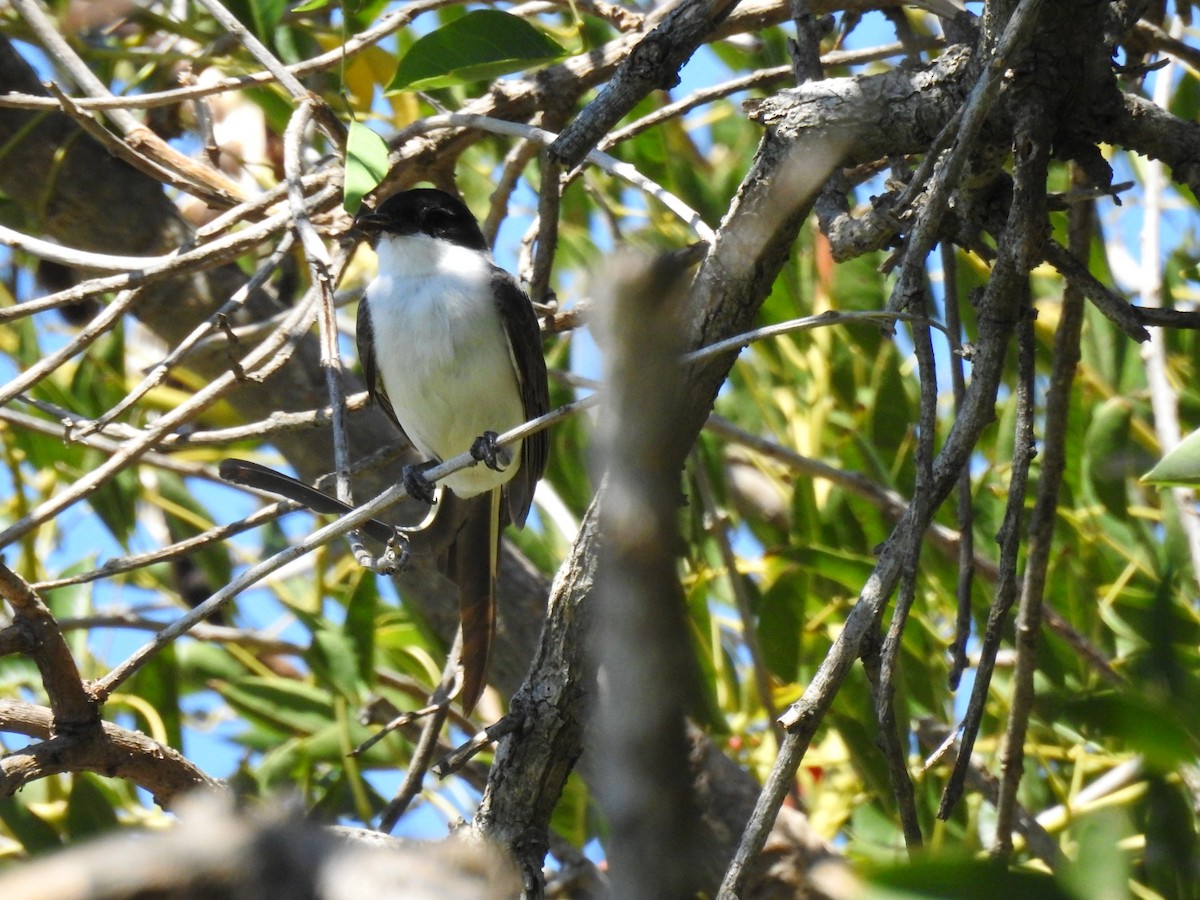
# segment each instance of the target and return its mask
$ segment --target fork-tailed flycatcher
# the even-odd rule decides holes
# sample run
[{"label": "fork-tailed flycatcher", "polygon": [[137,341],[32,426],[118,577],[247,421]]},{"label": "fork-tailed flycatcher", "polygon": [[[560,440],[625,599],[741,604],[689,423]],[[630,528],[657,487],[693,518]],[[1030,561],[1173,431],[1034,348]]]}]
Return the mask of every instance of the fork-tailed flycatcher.
[{"label": "fork-tailed flycatcher", "polygon": [[548,383],[537,320],[529,299],[513,277],[494,263],[479,225],[464,203],[440,189],[414,189],[393,195],[357,217],[356,228],[374,236],[379,269],[359,306],[356,341],[369,391],[429,462],[405,471],[409,493],[432,502],[432,490],[420,470],[468,450],[486,464],[467,468],[445,478],[441,484],[465,503],[461,524],[448,547],[447,574],[458,585],[462,628],[463,707],[472,710],[482,690],[495,626],[495,589],[500,533],[506,520],[523,527],[536,485],[546,466],[548,442],[545,430],[500,450],[494,445],[496,435],[548,411]]}]

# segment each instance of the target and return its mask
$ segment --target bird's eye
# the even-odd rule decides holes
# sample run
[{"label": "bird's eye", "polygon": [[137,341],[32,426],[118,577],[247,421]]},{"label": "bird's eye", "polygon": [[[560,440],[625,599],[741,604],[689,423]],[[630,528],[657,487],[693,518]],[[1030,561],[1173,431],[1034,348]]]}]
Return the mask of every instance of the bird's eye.
[{"label": "bird's eye", "polygon": [[438,234],[444,233],[453,227],[454,223],[454,218],[448,211],[437,208],[431,208],[426,211],[423,223],[426,230],[431,233]]}]

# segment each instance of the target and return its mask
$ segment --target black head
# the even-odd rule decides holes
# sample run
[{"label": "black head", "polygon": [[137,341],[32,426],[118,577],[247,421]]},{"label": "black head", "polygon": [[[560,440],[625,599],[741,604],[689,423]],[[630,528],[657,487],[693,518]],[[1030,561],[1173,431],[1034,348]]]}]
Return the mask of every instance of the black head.
[{"label": "black head", "polygon": [[446,192],[437,189],[419,188],[391,195],[374,210],[360,213],[355,222],[357,229],[369,233],[404,235],[423,234],[474,250],[487,250],[487,245],[476,219],[463,202]]}]

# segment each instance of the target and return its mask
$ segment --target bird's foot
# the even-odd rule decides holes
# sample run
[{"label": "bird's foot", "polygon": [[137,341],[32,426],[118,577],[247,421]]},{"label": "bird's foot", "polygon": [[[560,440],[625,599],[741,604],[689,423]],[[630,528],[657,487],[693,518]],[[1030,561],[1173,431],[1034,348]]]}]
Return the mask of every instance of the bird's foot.
[{"label": "bird's foot", "polygon": [[411,557],[411,540],[408,532],[397,527],[387,544],[383,555],[378,558],[372,568],[379,574],[390,575],[404,571],[408,568]]},{"label": "bird's foot", "polygon": [[489,468],[495,471],[501,471],[511,463],[511,456],[505,448],[498,447],[496,442],[498,436],[495,431],[487,431],[475,440],[470,450],[471,456],[478,461],[482,462]]},{"label": "bird's foot", "polygon": [[431,505],[433,504],[435,491],[433,483],[425,476],[425,472],[438,464],[438,460],[430,460],[422,463],[405,466],[402,473],[404,484],[409,496]]}]

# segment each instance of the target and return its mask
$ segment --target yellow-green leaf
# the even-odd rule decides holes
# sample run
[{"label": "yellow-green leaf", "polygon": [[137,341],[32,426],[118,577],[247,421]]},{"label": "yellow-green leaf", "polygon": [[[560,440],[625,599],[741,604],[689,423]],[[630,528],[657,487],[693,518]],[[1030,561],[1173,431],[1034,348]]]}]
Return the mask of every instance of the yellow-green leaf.
[{"label": "yellow-green leaf", "polygon": [[1169,452],[1147,473],[1142,477],[1142,481],[1154,484],[1162,484],[1191,485],[1200,484],[1200,431],[1195,431],[1182,440],[1178,445]]},{"label": "yellow-green leaf", "polygon": [[401,59],[387,91],[432,89],[493,78],[561,58],[566,52],[561,46],[523,19],[501,11],[486,9],[473,11],[420,38]]},{"label": "yellow-green leaf", "polygon": [[385,141],[367,126],[357,122],[351,122],[348,135],[346,154],[346,169],[344,181],[344,208],[352,215],[356,213],[364,196],[380,183],[388,171],[388,149]]}]

